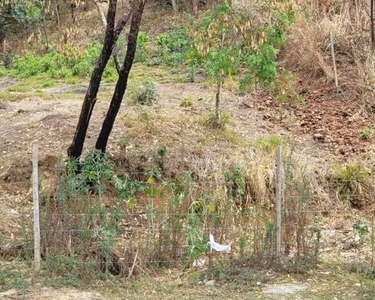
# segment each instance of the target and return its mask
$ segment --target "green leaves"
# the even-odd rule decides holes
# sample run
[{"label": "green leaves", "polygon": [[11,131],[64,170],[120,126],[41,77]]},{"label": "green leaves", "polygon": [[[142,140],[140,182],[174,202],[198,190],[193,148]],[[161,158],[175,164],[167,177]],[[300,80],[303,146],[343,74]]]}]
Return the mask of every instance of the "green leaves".
[{"label": "green leaves", "polygon": [[34,0],[17,0],[13,1],[9,1],[9,3],[0,4],[0,24],[3,24],[3,26],[7,26],[27,24],[31,24],[36,22],[41,21],[42,17],[43,17],[42,13],[42,9],[40,1]]}]

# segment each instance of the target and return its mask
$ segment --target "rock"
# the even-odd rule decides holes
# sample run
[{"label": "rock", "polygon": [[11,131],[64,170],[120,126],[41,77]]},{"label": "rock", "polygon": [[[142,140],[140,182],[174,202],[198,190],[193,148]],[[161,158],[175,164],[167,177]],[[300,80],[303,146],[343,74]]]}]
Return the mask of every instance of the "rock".
[{"label": "rock", "polygon": [[204,282],[206,286],[214,286],[215,284],[215,280],[205,280]]},{"label": "rock", "polygon": [[267,285],[263,290],[264,293],[267,294],[294,294],[304,290],[308,287],[307,286],[306,284],[301,284],[295,283],[297,284],[279,284]]},{"label": "rock", "polygon": [[17,290],[13,289],[9,290],[6,291],[1,293],[0,294],[0,298],[8,296],[13,296],[17,294]]}]

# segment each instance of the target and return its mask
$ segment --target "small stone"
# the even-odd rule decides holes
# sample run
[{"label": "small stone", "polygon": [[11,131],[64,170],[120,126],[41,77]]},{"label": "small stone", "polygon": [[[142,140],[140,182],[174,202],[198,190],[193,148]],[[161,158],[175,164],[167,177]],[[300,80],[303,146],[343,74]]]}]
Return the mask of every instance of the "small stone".
[{"label": "small stone", "polygon": [[206,286],[214,286],[215,284],[215,280],[207,280],[205,283]]}]

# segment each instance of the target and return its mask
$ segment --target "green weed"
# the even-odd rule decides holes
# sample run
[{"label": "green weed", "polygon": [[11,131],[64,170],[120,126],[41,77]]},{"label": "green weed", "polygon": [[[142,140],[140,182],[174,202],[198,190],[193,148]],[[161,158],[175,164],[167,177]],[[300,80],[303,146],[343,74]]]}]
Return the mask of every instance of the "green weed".
[{"label": "green weed", "polygon": [[269,136],[256,139],[253,143],[255,147],[271,152],[276,150],[275,149],[279,146],[285,144],[286,140],[286,137],[275,135],[271,135]]},{"label": "green weed", "polygon": [[371,138],[371,137],[373,134],[373,129],[372,129],[368,127],[367,127],[363,129],[361,133],[361,137],[363,140],[367,140],[367,139]]},{"label": "green weed", "polygon": [[188,97],[186,98],[181,99],[180,103],[180,107],[186,108],[191,107],[193,103],[191,98]]}]

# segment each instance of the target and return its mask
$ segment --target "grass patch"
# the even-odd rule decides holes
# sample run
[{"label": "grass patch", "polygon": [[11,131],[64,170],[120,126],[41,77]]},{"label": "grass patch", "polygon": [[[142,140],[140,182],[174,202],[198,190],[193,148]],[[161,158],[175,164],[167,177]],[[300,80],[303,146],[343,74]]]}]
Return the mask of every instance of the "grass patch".
[{"label": "grass patch", "polygon": [[180,107],[187,108],[191,107],[193,104],[192,98],[188,97],[181,99],[180,103]]},{"label": "grass patch", "polygon": [[274,135],[270,135],[266,137],[262,137],[257,139],[253,142],[253,146],[262,150],[268,151],[270,152],[275,151],[275,150],[277,147],[285,144],[287,139],[285,136]]},{"label": "grass patch", "polygon": [[373,185],[373,180],[368,169],[366,169],[363,165],[359,163],[352,162],[347,164],[338,164],[333,166],[332,171],[332,175],[333,183],[337,191],[337,196],[339,200],[345,201],[349,201],[353,208],[362,208],[366,203],[370,203],[372,201]]},{"label": "grass patch", "polygon": [[33,89],[28,84],[24,83],[16,83],[7,88],[8,93],[9,92],[13,92],[22,93],[31,92]]},{"label": "grass patch", "polygon": [[56,82],[52,80],[51,81],[47,81],[42,84],[43,89],[44,88],[48,88],[53,87],[56,85]]}]

